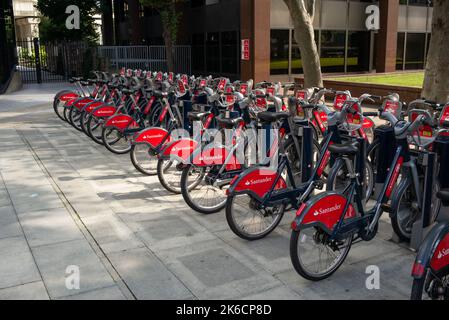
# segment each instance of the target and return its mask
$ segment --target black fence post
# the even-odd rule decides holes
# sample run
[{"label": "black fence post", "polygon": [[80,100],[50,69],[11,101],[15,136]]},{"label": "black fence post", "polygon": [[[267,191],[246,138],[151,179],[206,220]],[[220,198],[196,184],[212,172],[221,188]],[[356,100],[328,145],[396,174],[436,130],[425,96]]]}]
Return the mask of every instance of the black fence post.
[{"label": "black fence post", "polygon": [[41,84],[42,82],[42,74],[40,56],[40,46],[38,37],[33,39],[34,44],[35,60],[36,75],[37,79],[37,83]]}]

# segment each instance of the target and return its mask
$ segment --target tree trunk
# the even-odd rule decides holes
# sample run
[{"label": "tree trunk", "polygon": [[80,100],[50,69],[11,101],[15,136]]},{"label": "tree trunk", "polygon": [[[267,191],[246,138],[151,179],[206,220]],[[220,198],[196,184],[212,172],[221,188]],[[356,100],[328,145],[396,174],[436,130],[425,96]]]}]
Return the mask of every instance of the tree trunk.
[{"label": "tree trunk", "polygon": [[433,0],[434,7],[433,12],[432,33],[427,61],[423,90],[422,94],[426,99],[438,102],[439,103],[447,103],[449,100],[449,18],[448,14],[449,10],[449,0]]},{"label": "tree trunk", "polygon": [[173,50],[174,50],[172,37],[170,29],[169,29],[165,23],[163,25],[163,34],[164,42],[166,50],[166,57],[168,72],[174,72],[174,67]]},{"label": "tree trunk", "polygon": [[141,45],[143,39],[142,35],[141,20],[139,12],[140,8],[140,2],[137,0],[129,0],[128,2],[129,14],[129,21],[131,28],[131,44],[134,45]]},{"label": "tree trunk", "polygon": [[288,8],[293,22],[295,34],[295,38],[300,50],[302,63],[304,74],[304,87],[308,88],[315,87],[322,87],[323,85],[320,61],[318,50],[315,42],[315,38],[313,24],[315,1],[311,0],[284,0],[284,1]]},{"label": "tree trunk", "polygon": [[101,4],[102,18],[102,28],[103,44],[107,46],[115,45],[114,44],[114,26],[113,15],[112,0],[102,0]]}]

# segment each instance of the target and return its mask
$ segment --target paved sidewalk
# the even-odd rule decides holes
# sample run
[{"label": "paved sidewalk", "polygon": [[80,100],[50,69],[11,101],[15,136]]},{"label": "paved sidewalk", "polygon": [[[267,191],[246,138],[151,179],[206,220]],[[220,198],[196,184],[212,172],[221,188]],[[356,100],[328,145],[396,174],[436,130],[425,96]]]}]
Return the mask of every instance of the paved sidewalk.
[{"label": "paved sidewalk", "polygon": [[[206,216],[193,212],[184,204],[181,196],[171,195],[162,189],[156,177],[144,177],[134,170],[128,156],[114,155],[58,119],[52,110],[51,99],[55,92],[65,86],[29,86],[20,92],[0,97],[0,276],[0,299],[393,299],[408,299],[411,288],[410,272],[414,256],[412,252],[390,241],[392,231],[386,217],[382,222],[379,235],[373,242],[356,244],[342,268],[331,279],[318,283],[307,282],[295,273],[288,257],[291,215],[287,214],[281,226],[272,236],[257,242],[247,242],[239,239],[230,231],[223,213]],[[366,288],[366,268],[371,265],[379,266],[381,273],[381,289],[371,291]],[[71,280],[78,269],[80,276],[79,289],[71,289],[77,283]]]}]

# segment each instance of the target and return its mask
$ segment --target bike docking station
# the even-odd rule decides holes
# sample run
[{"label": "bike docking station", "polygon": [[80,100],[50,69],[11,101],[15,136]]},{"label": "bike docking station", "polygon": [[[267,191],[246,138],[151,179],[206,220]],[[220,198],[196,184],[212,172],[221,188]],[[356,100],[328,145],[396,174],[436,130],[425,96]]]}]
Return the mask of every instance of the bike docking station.
[{"label": "bike docking station", "polygon": [[389,174],[391,165],[394,159],[395,152],[397,148],[395,135],[393,126],[382,125],[374,129],[374,140],[379,140],[379,148],[377,148],[377,152],[382,151],[382,156],[376,153],[375,158],[377,163],[376,168],[376,179],[374,189],[374,194],[373,199],[377,199],[380,194]]},{"label": "bike docking station", "polygon": [[[423,152],[419,154],[419,162],[425,167],[424,190],[423,204],[420,218],[413,224],[412,235],[410,246],[415,251],[419,250],[420,246],[427,235],[437,223],[449,221],[449,208],[441,205],[437,209],[437,217],[432,224],[432,213],[436,204],[432,201],[436,198],[435,193],[439,191],[435,189],[435,181],[439,181],[440,186],[440,190],[449,188],[449,170],[445,169],[442,164],[449,162],[449,137],[445,136],[438,136],[433,145],[434,152],[425,153]],[[438,171],[438,163],[440,164],[440,167]],[[437,171],[440,173],[437,175]]]},{"label": "bike docking station", "polygon": [[298,130],[294,133],[302,140],[301,149],[297,149],[301,151],[301,182],[304,183],[308,182],[312,175],[313,171],[313,130],[308,121],[306,120],[295,119],[294,122]]},{"label": "bike docking station", "polygon": [[434,204],[432,200],[435,192],[434,187],[434,182],[436,177],[437,159],[437,154],[433,152],[425,153],[419,151],[418,158],[419,163],[425,168],[424,181],[424,192],[422,208],[420,216],[413,225],[410,246],[411,250],[417,251],[421,245],[428,232],[433,228],[433,224],[431,224],[431,217]]}]

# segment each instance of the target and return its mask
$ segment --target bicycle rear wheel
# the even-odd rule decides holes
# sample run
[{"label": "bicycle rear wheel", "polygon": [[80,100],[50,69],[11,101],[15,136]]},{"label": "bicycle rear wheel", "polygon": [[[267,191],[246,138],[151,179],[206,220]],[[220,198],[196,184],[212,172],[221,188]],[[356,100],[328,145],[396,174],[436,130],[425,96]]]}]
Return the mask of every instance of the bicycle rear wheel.
[{"label": "bicycle rear wheel", "polygon": [[86,129],[87,133],[92,139],[95,143],[102,145],[104,145],[102,137],[102,132],[104,120],[101,118],[96,117],[92,114],[89,114],[88,117],[86,125]]},{"label": "bicycle rear wheel", "polygon": [[198,167],[191,165],[183,169],[181,180],[181,191],[184,199],[189,206],[191,208],[199,213],[208,214],[216,213],[222,210],[226,205],[226,190],[230,185],[226,185],[219,187],[213,185],[212,180],[213,174],[213,167]]},{"label": "bicycle rear wheel", "polygon": [[54,99],[53,106],[54,111],[56,114],[61,120],[66,121],[64,118],[63,114],[64,110],[65,101],[61,101],[60,98],[61,96],[65,94],[72,93],[72,91],[68,90],[64,90],[58,93],[57,93]]},{"label": "bicycle rear wheel", "polygon": [[412,289],[411,296],[410,300],[449,300],[449,271],[435,275],[429,269],[423,278],[419,279],[414,279]]},{"label": "bicycle rear wheel", "polygon": [[300,231],[293,231],[290,240],[290,254],[293,265],[296,271],[304,278],[313,281],[320,281],[329,277],[338,270],[338,268],[342,265],[348,254],[352,245],[353,235],[348,236],[346,239],[338,240],[330,240],[328,234],[318,227],[313,227],[304,229]]},{"label": "bicycle rear wheel", "polygon": [[71,108],[70,112],[69,113],[69,121],[75,129],[79,131],[83,131],[81,126],[82,112],[77,108]]},{"label": "bicycle rear wheel", "polygon": [[103,142],[106,148],[113,153],[118,154],[125,154],[131,151],[132,146],[131,145],[131,139],[125,134],[127,133],[122,132],[116,128],[112,127],[107,127],[102,129],[102,136]]},{"label": "bicycle rear wheel", "polygon": [[175,160],[171,160],[159,159],[157,166],[157,172],[158,178],[162,186],[168,191],[175,194],[181,194],[181,178],[183,169],[182,164]]},{"label": "bicycle rear wheel", "polygon": [[262,239],[269,235],[278,226],[282,219],[285,211],[285,205],[278,205],[271,207],[265,207],[261,206],[260,202],[247,194],[229,196],[226,203],[226,218],[229,226],[234,233],[241,238],[250,241]]},{"label": "bicycle rear wheel", "polygon": [[150,147],[149,145],[143,144],[133,144],[131,148],[130,157],[132,163],[137,170],[144,175],[153,176],[157,174],[157,166],[158,160],[157,156]]}]

